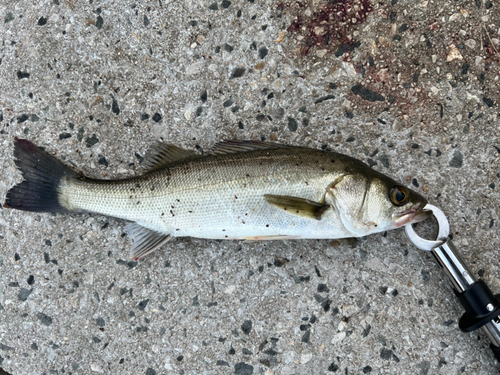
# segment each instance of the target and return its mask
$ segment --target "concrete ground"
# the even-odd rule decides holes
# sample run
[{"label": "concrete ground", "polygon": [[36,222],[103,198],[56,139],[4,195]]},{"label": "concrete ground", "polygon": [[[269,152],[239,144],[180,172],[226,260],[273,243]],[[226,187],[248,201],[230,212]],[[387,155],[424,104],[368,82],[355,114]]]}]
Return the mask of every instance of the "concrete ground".
[{"label": "concrete ground", "polygon": [[[90,177],[115,178],[139,174],[148,149],[159,139],[202,153],[223,139],[259,139],[315,148],[325,148],[351,155],[419,191],[449,216],[455,243],[473,270],[496,292],[500,292],[499,179],[500,141],[499,137],[500,4],[492,0],[371,0],[331,1],[211,0],[105,1],[43,0],[36,3],[4,0],[0,6],[0,200],[22,178],[13,161],[13,137],[27,138]],[[10,374],[101,374],[496,374],[499,368],[482,333],[461,334],[457,326],[462,310],[445,276],[429,255],[413,247],[400,229],[355,240],[303,240],[248,243],[180,238],[137,263],[129,259],[130,242],[121,220],[90,214],[40,214],[0,209],[0,367]]]}]

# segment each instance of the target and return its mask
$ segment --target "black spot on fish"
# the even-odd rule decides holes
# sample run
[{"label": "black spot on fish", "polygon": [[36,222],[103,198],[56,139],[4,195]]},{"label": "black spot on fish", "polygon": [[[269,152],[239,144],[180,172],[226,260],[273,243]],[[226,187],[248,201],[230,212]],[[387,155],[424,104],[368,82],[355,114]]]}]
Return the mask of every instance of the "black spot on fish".
[{"label": "black spot on fish", "polygon": [[173,218],[175,216],[172,210],[170,210],[170,212]]},{"label": "black spot on fish", "polygon": [[331,163],[334,163],[336,161],[333,159],[331,159]]},{"label": "black spot on fish", "polygon": [[140,204],[140,201],[137,201],[137,204]]},{"label": "black spot on fish", "polygon": [[162,213],[161,216],[164,216],[164,213]]},{"label": "black spot on fish", "polygon": [[269,227],[269,224],[266,224],[266,227]]},{"label": "black spot on fish", "polygon": [[194,211],[188,211],[188,213],[192,213]]}]

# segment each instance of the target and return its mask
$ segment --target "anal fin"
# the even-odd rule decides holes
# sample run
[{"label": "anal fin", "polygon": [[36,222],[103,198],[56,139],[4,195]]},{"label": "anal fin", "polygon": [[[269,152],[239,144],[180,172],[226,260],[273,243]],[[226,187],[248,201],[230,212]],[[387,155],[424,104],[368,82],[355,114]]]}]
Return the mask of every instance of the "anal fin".
[{"label": "anal fin", "polygon": [[318,220],[321,220],[323,214],[331,205],[320,203],[306,199],[302,198],[289,196],[271,195],[264,195],[265,200],[269,203],[286,211],[291,214]]},{"label": "anal fin", "polygon": [[127,224],[126,229],[127,233],[133,240],[131,251],[131,256],[134,260],[138,260],[146,255],[151,253],[169,241],[172,237],[171,235],[158,232],[148,229],[135,222]]}]

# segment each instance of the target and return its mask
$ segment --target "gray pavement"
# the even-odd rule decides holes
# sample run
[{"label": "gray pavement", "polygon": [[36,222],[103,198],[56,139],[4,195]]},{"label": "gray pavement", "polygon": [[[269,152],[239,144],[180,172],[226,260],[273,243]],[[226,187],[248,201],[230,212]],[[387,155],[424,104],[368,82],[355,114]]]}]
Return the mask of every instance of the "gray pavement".
[{"label": "gray pavement", "polygon": [[[315,148],[325,148],[351,155],[421,192],[449,216],[455,243],[473,269],[495,291],[500,293],[499,180],[500,141],[499,136],[500,4],[494,1],[408,0],[300,1],[100,1],[48,0],[37,2],[7,0],[0,5],[0,198],[22,178],[13,163],[13,137],[27,138],[86,175],[102,179],[138,175],[149,148],[159,139],[202,153],[222,139],[260,139]],[[401,229],[356,240],[255,242],[247,243],[179,238],[137,263],[129,259],[130,239],[124,235],[124,221],[90,214],[54,215],[0,209],[0,367],[11,374],[375,374],[496,374],[499,368],[482,333],[461,334],[457,325],[462,311],[446,278],[430,256],[410,245]],[[432,233],[431,223],[420,226]]]}]

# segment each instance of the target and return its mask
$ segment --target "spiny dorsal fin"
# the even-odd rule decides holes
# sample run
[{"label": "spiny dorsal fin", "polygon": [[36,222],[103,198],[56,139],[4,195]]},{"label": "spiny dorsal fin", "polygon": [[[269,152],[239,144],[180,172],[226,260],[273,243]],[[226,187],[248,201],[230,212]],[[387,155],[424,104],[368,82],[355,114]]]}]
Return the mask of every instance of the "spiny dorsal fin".
[{"label": "spiny dorsal fin", "polygon": [[161,169],[166,166],[172,163],[190,158],[197,157],[197,156],[194,152],[188,151],[171,144],[159,143],[150,150],[146,156],[145,168],[149,172],[155,171]]},{"label": "spiny dorsal fin", "polygon": [[213,154],[226,154],[244,152],[258,150],[273,149],[285,147],[289,146],[268,142],[258,141],[254,141],[246,140],[248,141],[232,140],[227,140],[217,143],[214,147]]},{"label": "spiny dorsal fin", "polygon": [[171,235],[157,232],[146,228],[137,223],[134,222],[127,224],[126,228],[127,234],[133,239],[133,243],[131,249],[131,256],[135,261],[154,251],[170,240],[172,237]]},{"label": "spiny dorsal fin", "polygon": [[331,205],[319,203],[310,200],[297,197],[288,196],[272,195],[264,195],[264,197],[267,202],[284,210],[291,214],[318,220],[321,220],[323,214]]}]

